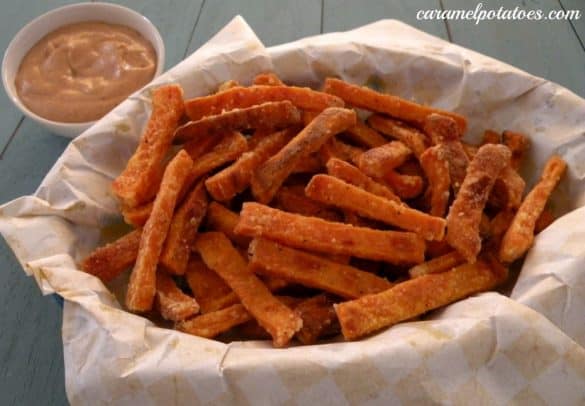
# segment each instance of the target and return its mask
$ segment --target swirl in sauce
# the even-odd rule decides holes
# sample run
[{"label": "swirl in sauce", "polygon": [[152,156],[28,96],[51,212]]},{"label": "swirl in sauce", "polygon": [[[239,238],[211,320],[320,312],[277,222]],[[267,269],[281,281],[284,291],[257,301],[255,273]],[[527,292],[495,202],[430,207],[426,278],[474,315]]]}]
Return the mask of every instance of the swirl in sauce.
[{"label": "swirl in sauce", "polygon": [[99,22],[82,22],[61,27],[50,33],[33,46],[22,60],[15,80],[18,96],[25,106],[38,115],[50,120],[62,122],[84,122],[99,119],[133,92],[146,84],[153,78],[156,68],[156,54],[150,42],[130,27]]}]

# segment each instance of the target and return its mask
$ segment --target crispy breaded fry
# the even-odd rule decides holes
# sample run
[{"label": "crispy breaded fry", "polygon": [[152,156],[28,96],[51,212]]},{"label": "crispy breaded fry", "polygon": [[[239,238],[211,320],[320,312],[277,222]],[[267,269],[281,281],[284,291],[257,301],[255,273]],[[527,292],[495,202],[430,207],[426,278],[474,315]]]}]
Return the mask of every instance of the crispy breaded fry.
[{"label": "crispy breaded fry", "polygon": [[518,208],[521,204],[525,186],[525,182],[515,169],[513,169],[511,165],[507,165],[502,171],[496,181],[487,203],[491,206],[499,208]]},{"label": "crispy breaded fry", "polygon": [[323,164],[326,164],[330,159],[335,158],[345,161],[351,162],[355,164],[358,158],[365,150],[345,143],[337,139],[337,137],[332,137],[320,148],[319,153],[320,157]]},{"label": "crispy breaded fry", "polygon": [[208,313],[186,320],[178,322],[175,326],[177,330],[194,335],[207,338],[212,338],[220,334],[229,330],[233,327],[246,322],[253,318],[243,305],[238,303],[226,308]]},{"label": "crispy breaded fry", "polygon": [[422,262],[424,258],[424,241],[414,233],[389,231],[382,231],[352,226],[347,224],[326,221],[321,219],[288,213],[256,203],[249,202],[244,204],[240,216],[240,220],[234,231],[238,234],[253,237],[261,237],[273,240],[292,247],[331,254],[344,254],[362,258],[378,260],[394,263],[415,263]]},{"label": "crispy breaded fry", "polygon": [[143,312],[151,310],[156,292],[156,272],[159,259],[168,231],[179,194],[193,166],[193,162],[186,152],[180,151],[168,165],[165,171],[159,191],[155,199],[152,212],[144,227],[135,264],[130,279],[126,296],[126,305],[129,310],[136,312]]},{"label": "crispy breaded fry", "polygon": [[377,182],[358,169],[358,168],[342,160],[335,158],[331,158],[326,165],[328,174],[376,195],[398,203],[400,203],[400,198],[387,186]]},{"label": "crispy breaded fry", "polygon": [[302,160],[296,164],[292,171],[292,174],[300,174],[298,173],[310,174],[317,173],[323,169],[323,164],[319,156],[319,152],[313,153]]},{"label": "crispy breaded fry", "polygon": [[541,214],[536,221],[535,226],[535,235],[539,233],[545,229],[551,224],[555,221],[555,217],[551,211],[545,208],[542,212]]},{"label": "crispy breaded fry", "polygon": [[456,250],[443,255],[417,265],[413,267],[408,271],[411,278],[416,278],[427,274],[444,272],[465,262],[465,260]]},{"label": "crispy breaded fry", "polygon": [[358,144],[368,148],[372,148],[379,147],[389,142],[375,130],[368,126],[364,124],[361,120],[357,120],[356,125],[347,129],[345,133],[349,139]]},{"label": "crispy breaded fry", "polygon": [[511,154],[508,148],[502,145],[486,144],[480,148],[468,167],[467,175],[459,192],[450,208],[447,218],[447,230],[446,241],[454,248],[470,263],[474,263],[481,248],[481,239],[479,233],[479,227],[483,210],[496,179],[504,167],[508,164]]},{"label": "crispy breaded fry", "polygon": [[383,113],[399,119],[420,123],[422,123],[427,116],[434,113],[439,113],[453,118],[457,123],[462,133],[466,130],[467,124],[467,120],[462,116],[458,114],[415,103],[393,95],[386,94],[382,94],[368,88],[350,84],[341,80],[333,78],[327,78],[324,86],[323,91],[337,96],[349,104],[356,107],[366,109],[375,112]]},{"label": "crispy breaded fry", "polygon": [[233,80],[228,80],[224,82],[218,87],[217,93],[219,93],[232,88],[241,86],[237,81]]},{"label": "crispy breaded fry", "polygon": [[231,132],[222,138],[222,140],[207,153],[194,160],[194,165],[190,177],[191,185],[196,180],[213,170],[227,163],[238,159],[241,155],[247,151],[247,143],[246,139],[241,133],[235,132]]},{"label": "crispy breaded fry", "polygon": [[123,202],[126,207],[135,207],[152,199],[156,193],[159,185],[154,181],[161,169],[163,160],[171,144],[175,130],[184,112],[183,91],[179,85],[169,85],[157,88],[152,93],[152,113],[135,152],[128,162],[125,169],[114,181],[112,187],[114,194]]},{"label": "crispy breaded fry", "polygon": [[566,164],[559,155],[554,155],[547,161],[539,182],[533,188],[524,199],[513,220],[502,240],[499,255],[500,261],[510,263],[521,257],[532,245],[534,238],[535,223],[543,211],[549,197],[565,172],[566,168]]},{"label": "crispy breaded fry", "polygon": [[275,155],[258,168],[251,182],[253,196],[261,203],[268,203],[273,197],[286,178],[290,175],[297,164],[312,153],[317,151],[328,139],[354,125],[356,117],[355,111],[341,108],[327,108],[320,114],[306,127]]},{"label": "crispy breaded fry", "polygon": [[171,222],[159,262],[167,272],[177,275],[184,275],[191,250],[191,246],[194,242],[197,231],[205,215],[207,207],[208,200],[203,181],[202,181],[191,191],[185,200],[176,211]]},{"label": "crispy breaded fry", "polygon": [[307,110],[321,111],[329,107],[342,107],[344,104],[342,100],[334,96],[324,93],[315,91],[308,88],[304,88],[289,86],[274,86],[257,86],[233,88],[217,94],[193,99],[185,101],[185,108],[187,116],[192,120],[198,120],[204,117],[217,114],[235,109],[241,109],[268,102],[290,101],[292,104],[300,109]]},{"label": "crispy breaded fry", "polygon": [[442,144],[451,141],[459,141],[463,135],[455,120],[446,115],[433,113],[426,117],[423,123],[423,129],[430,139],[433,145]]},{"label": "crispy breaded fry", "polygon": [[499,144],[503,141],[502,140],[501,134],[493,130],[489,129],[488,129],[484,131],[484,132],[481,145],[490,144]]},{"label": "crispy breaded fry", "polygon": [[253,83],[254,85],[258,85],[263,86],[261,85],[270,86],[283,86],[285,85],[282,81],[275,73],[271,72],[268,72],[259,74],[254,78]]},{"label": "crispy breaded fry", "polygon": [[167,320],[178,321],[184,320],[191,317],[199,312],[199,305],[194,298],[183,293],[177,286],[171,277],[163,272],[158,272],[156,278],[156,294],[157,306],[162,317]]},{"label": "crispy breaded fry", "polygon": [[279,278],[309,287],[317,288],[348,299],[360,297],[367,294],[376,293],[390,288],[392,284],[386,280],[371,273],[361,271],[348,265],[338,263],[322,257],[295,249],[286,247],[275,242],[264,239],[254,239],[251,243],[249,248],[250,258],[250,269],[256,273]]},{"label": "crispy breaded fry", "polygon": [[333,306],[334,302],[331,298],[324,294],[321,294],[305,300],[296,306],[294,310],[303,320],[303,326],[296,335],[300,342],[306,345],[315,343],[319,338],[323,337],[336,335],[340,333],[340,326]]},{"label": "crispy breaded fry", "polygon": [[253,150],[245,153],[233,164],[227,168],[209,178],[205,183],[206,188],[212,197],[219,201],[228,201],[238,194],[245,190],[249,185],[254,172],[258,167],[278,151],[284,147],[287,143],[295,134],[294,130],[289,129],[273,133],[262,138],[257,144]]},{"label": "crispy breaded fry", "polygon": [[142,231],[140,228],[125,235],[113,242],[98,248],[85,258],[81,264],[81,269],[85,272],[98,277],[105,283],[111,280],[134,264],[138,252]]},{"label": "crispy breaded fry", "polygon": [[388,224],[396,226],[408,231],[413,231],[428,240],[442,240],[445,230],[445,220],[405,206],[378,196],[331,176],[320,174],[314,176],[306,187],[305,192],[307,196],[320,202],[356,212],[361,216],[381,221]]},{"label": "crispy breaded fry", "polygon": [[[264,129],[280,129],[300,123],[301,118],[299,110],[289,101],[283,101],[279,102],[270,102],[250,107],[230,111],[202,118],[196,121],[191,121],[179,127],[175,132],[174,141],[179,143],[189,141],[201,137],[211,136],[228,132],[261,128]],[[234,88],[237,90],[246,88]]]},{"label": "crispy breaded fry", "polygon": [[512,154],[511,164],[513,169],[518,170],[521,164],[521,162],[525,153],[530,147],[530,142],[529,138],[525,135],[521,133],[510,131],[504,131],[502,137],[502,142],[511,150]]},{"label": "crispy breaded fry", "polygon": [[195,161],[200,157],[211,150],[215,146],[222,140],[226,134],[219,134],[221,135],[216,135],[204,137],[199,137],[185,143],[182,147],[189,155]]},{"label": "crispy breaded fry", "polygon": [[427,147],[426,136],[422,132],[417,129],[399,121],[386,117],[384,117],[378,114],[374,114],[368,118],[367,122],[371,127],[385,135],[398,140],[405,144],[414,154],[418,158],[424,152]]},{"label": "crispy breaded fry", "polygon": [[239,298],[243,305],[258,322],[264,328],[269,332],[273,339],[273,344],[277,347],[282,347],[288,344],[293,335],[302,327],[302,320],[271,294],[265,285],[249,270],[245,260],[239,254],[224,234],[216,232],[209,232],[198,235],[195,245],[206,265],[220,275]]},{"label": "crispy breaded fry", "polygon": [[314,200],[304,195],[304,186],[299,188],[293,187],[282,187],[275,196],[275,202],[277,207],[288,212],[301,214],[307,216],[319,217],[320,218],[331,221],[341,221],[341,216],[337,212]]},{"label": "crispy breaded fry", "polygon": [[374,332],[380,329],[417,316],[471,295],[475,293],[491,289],[503,281],[507,275],[507,271],[501,267],[492,265],[481,260],[473,264],[464,264],[445,272],[426,275],[400,283],[388,290],[377,294],[365,296],[355,300],[334,305],[344,336],[347,340],[353,340]]},{"label": "crispy breaded fry", "polygon": [[240,220],[240,216],[236,213],[215,202],[210,202],[207,212],[206,225],[209,230],[222,232],[232,241],[239,246],[247,248],[252,238],[246,237],[235,233],[234,229]]},{"label": "crispy breaded fry", "polygon": [[385,175],[383,179],[394,192],[402,199],[411,199],[421,194],[424,187],[424,180],[419,176],[401,174],[393,170],[389,170]]},{"label": "crispy breaded fry", "polygon": [[424,152],[420,157],[420,162],[428,180],[430,191],[430,214],[433,216],[443,217],[445,215],[450,195],[450,184],[449,163],[445,155],[443,145],[435,145]]},{"label": "crispy breaded fry", "polygon": [[393,141],[379,147],[370,149],[360,155],[357,159],[357,166],[365,173],[369,176],[376,178],[383,178],[387,172],[403,164],[411,154],[411,150],[402,143],[398,141]]}]

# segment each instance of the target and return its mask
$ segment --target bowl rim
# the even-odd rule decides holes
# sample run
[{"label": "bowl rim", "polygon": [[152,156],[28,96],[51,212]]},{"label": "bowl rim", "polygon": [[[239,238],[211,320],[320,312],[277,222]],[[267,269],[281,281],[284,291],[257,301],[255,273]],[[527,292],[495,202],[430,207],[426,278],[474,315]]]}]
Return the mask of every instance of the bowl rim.
[{"label": "bowl rim", "polygon": [[[80,122],[64,122],[51,120],[43,117],[35,113],[25,106],[16,93],[10,86],[7,70],[8,58],[12,52],[17,39],[40,22],[52,17],[67,10],[79,8],[107,8],[128,13],[145,21],[147,26],[152,33],[153,41],[148,40],[154,48],[157,58],[157,66],[151,81],[160,75],[164,71],[165,57],[165,46],[164,41],[158,29],[152,21],[140,13],[128,7],[112,3],[104,2],[89,2],[87,3],[77,3],[61,6],[50,10],[34,18],[24,25],[19,30],[12,38],[4,52],[2,60],[2,81],[6,94],[16,107],[18,107],[24,115],[48,127],[59,127],[69,130],[83,130],[88,128],[100,120],[101,117],[95,120]],[[36,44],[31,44],[23,56]],[[89,19],[87,20],[78,20],[78,22],[87,21],[93,21]],[[50,30],[43,35],[50,34]],[[22,59],[17,63],[20,66]]]}]

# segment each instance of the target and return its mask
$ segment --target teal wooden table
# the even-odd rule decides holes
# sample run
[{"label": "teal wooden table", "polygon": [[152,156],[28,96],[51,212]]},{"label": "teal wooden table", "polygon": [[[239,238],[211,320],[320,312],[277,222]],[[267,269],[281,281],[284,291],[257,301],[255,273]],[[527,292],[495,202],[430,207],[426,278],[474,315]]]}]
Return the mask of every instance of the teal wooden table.
[{"label": "teal wooden table", "polygon": [[[384,18],[399,19],[431,34],[478,51],[560,84],[585,98],[585,2],[581,0],[483,0],[484,8],[495,9],[500,7],[544,10],[579,9],[582,15],[581,20],[536,22],[524,21],[469,22],[457,21],[417,21],[416,11],[427,9],[444,9],[475,8],[475,3],[467,0],[295,0],[121,0],[115,2],[132,8],[151,19],[161,32],[167,49],[166,68],[171,67],[195,50],[237,14],[243,16],[267,46],[321,33],[345,30]],[[0,405],[67,404],[64,383],[64,373],[61,334],[61,309],[54,298],[41,296],[33,280],[26,277],[5,242],[0,238]],[[68,140],[51,134],[20,114],[2,90],[0,97],[0,203],[34,192],[44,176],[68,144]],[[26,22],[50,9],[72,2],[68,0],[23,0],[10,7],[5,6],[0,14],[0,48],[4,50],[12,37]]]}]

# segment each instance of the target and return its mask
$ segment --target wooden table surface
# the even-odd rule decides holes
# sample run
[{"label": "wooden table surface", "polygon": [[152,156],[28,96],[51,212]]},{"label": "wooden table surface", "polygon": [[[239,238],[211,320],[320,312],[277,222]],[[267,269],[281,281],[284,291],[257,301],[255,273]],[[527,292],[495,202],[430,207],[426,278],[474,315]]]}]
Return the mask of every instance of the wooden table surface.
[{"label": "wooden table surface", "polygon": [[[493,21],[480,23],[457,21],[416,21],[416,11],[423,9],[443,9],[475,8],[475,3],[464,0],[295,0],[121,0],[114,2],[130,7],[151,19],[161,32],[167,49],[166,69],[171,67],[195,50],[236,15],[242,15],[265,44],[269,46],[320,33],[345,30],[384,18],[399,19],[429,33],[496,58],[560,84],[585,98],[585,16],[579,20],[539,22],[521,21]],[[64,383],[64,372],[61,333],[61,309],[54,297],[42,297],[33,279],[26,277],[4,240],[0,238],[0,405],[67,404]],[[68,144],[68,140],[54,135],[23,116],[2,90],[0,97],[0,203],[34,192],[44,176]],[[5,7],[0,16],[0,48],[4,50],[15,33],[27,22],[50,9],[72,2],[68,0],[23,0],[11,7]],[[483,0],[484,8],[517,7],[524,9],[578,9],[585,14],[585,2],[581,0]]]}]

